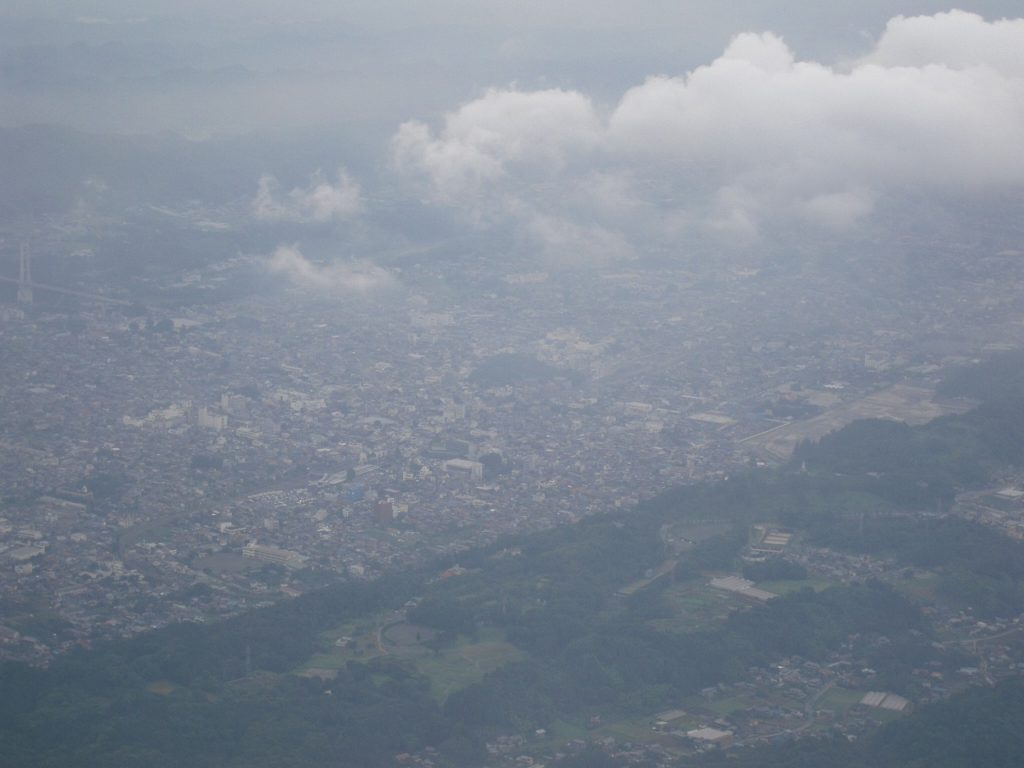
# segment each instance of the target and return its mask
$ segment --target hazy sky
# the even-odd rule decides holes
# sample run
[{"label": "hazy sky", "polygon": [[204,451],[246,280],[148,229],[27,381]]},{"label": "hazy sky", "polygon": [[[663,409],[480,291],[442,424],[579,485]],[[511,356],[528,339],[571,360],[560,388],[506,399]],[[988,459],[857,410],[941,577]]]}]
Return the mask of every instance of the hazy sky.
[{"label": "hazy sky", "polygon": [[[414,0],[386,2],[191,0],[74,2],[6,0],[0,8],[0,121],[7,126],[43,122],[113,133],[174,132],[192,138],[241,134],[311,135],[310,130],[357,137],[401,189],[474,228],[510,230],[547,259],[619,260],[696,237],[756,245],[769,229],[844,234],[912,195],[971,196],[1024,188],[1024,22],[1019,1],[960,2],[956,11],[939,2],[709,0],[553,1]],[[261,169],[252,180],[254,219],[317,225],[366,215],[365,184],[338,156],[294,187]],[[295,265],[293,254],[281,252],[280,265]]]},{"label": "hazy sky", "polygon": [[[714,59],[737,33],[772,31],[782,36],[798,57],[828,63],[860,54],[879,37],[893,15],[931,13],[949,8],[943,3],[914,0],[901,3],[870,0],[830,2],[745,0],[635,0],[629,3],[594,0],[490,2],[483,0],[299,0],[295,2],[176,0],[103,1],[7,0],[0,2],[0,121],[7,125],[40,122],[64,123],[102,132],[154,132],[169,129],[191,137],[358,122],[382,126],[414,117],[435,117],[491,87],[564,87],[584,90],[593,98],[612,104],[627,89],[653,74],[677,75]],[[992,18],[1014,14],[1019,3],[992,0],[958,4]]]}]

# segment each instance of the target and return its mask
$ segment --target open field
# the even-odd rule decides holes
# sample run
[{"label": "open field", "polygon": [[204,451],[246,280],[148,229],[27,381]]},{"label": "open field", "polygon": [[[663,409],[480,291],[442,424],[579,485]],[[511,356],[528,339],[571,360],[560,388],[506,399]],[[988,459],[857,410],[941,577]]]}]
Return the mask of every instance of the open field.
[{"label": "open field", "polygon": [[935,603],[938,598],[939,576],[933,573],[928,573],[911,579],[893,581],[894,588],[916,603],[929,605]]},{"label": "open field", "polygon": [[619,596],[628,597],[646,588],[659,579],[671,573],[678,563],[678,559],[673,558],[663,562],[657,569],[654,569],[651,576],[639,579],[626,586],[619,589],[617,593]]},{"label": "open field", "polygon": [[[622,741],[642,742],[659,740],[658,735],[652,729],[651,723],[652,719],[650,715],[614,721],[606,724],[599,729],[602,736],[606,735],[614,737]],[[669,736],[668,741],[673,740]]]},{"label": "open field", "polygon": [[840,582],[823,579],[805,579],[803,580],[783,580],[763,582],[756,584],[757,588],[779,595],[784,595],[807,588],[812,589],[817,592],[822,591],[832,586],[837,586]]},{"label": "open field", "polygon": [[723,716],[729,716],[738,711],[748,708],[753,704],[755,697],[750,694],[737,694],[735,695],[718,697],[718,696],[704,702],[702,709],[720,717]]},{"label": "open field", "polygon": [[574,739],[586,739],[590,738],[594,735],[592,730],[587,729],[584,725],[578,723],[561,720],[556,720],[547,727],[548,733],[547,738],[538,743],[546,745],[553,749],[560,747],[565,742]]},{"label": "open field", "polygon": [[970,406],[966,403],[953,403],[935,400],[933,391],[929,389],[898,384],[855,401],[835,408],[813,418],[786,424],[771,430],[744,438],[740,442],[757,456],[774,461],[785,461],[791,456],[797,444],[804,440],[816,440],[857,420],[870,418],[895,419],[913,425],[923,424],[935,418],[946,415],[965,412]]},{"label": "open field", "polygon": [[431,655],[418,657],[415,662],[416,669],[431,679],[431,693],[442,702],[450,694],[482,679],[484,675],[497,669],[507,663],[525,658],[525,653],[505,641],[502,633],[496,630],[482,630],[479,641],[464,641]]},{"label": "open field", "polygon": [[669,631],[688,632],[720,625],[733,611],[750,605],[750,603],[726,591],[714,589],[708,586],[706,578],[681,583],[663,590],[663,596],[673,610],[672,617],[655,619],[649,623],[656,628]]},{"label": "open field", "polygon": [[146,689],[148,692],[163,696],[168,695],[178,688],[178,686],[167,680],[156,680],[148,685]]},{"label": "open field", "polygon": [[384,614],[347,623],[320,634],[323,651],[313,656],[300,669],[304,671],[315,669],[326,670],[343,668],[348,661],[365,661],[383,655],[377,644],[377,629],[385,619]]},{"label": "open field", "polygon": [[835,686],[828,690],[817,703],[816,709],[832,710],[835,714],[837,720],[841,720],[851,708],[859,703],[866,692]]},{"label": "open field", "polygon": [[371,619],[348,623],[322,634],[324,651],[313,656],[296,671],[299,675],[328,677],[332,671],[344,668],[349,661],[363,662],[383,656],[404,660],[431,681],[432,694],[441,701],[453,692],[480,680],[485,675],[509,662],[525,658],[524,653],[506,641],[502,632],[493,628],[483,628],[476,639],[461,637],[453,644],[441,647],[435,644],[438,634],[435,630],[396,619],[395,614],[382,614]]}]

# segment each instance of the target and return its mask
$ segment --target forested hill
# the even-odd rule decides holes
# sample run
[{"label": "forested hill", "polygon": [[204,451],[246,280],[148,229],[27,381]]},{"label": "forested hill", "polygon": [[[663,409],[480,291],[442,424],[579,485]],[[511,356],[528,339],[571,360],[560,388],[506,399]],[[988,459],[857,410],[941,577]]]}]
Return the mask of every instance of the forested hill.
[{"label": "forested hill", "polygon": [[[0,669],[0,752],[4,766],[142,767],[395,766],[398,755],[426,755],[434,766],[499,765],[484,745],[500,735],[527,735],[612,719],[648,723],[651,716],[709,688],[745,683],[754,671],[794,658],[819,667],[842,656],[872,664],[880,689],[913,693],[921,664],[941,676],[968,664],[958,645],[939,642],[935,615],[894,577],[881,580],[846,578],[799,590],[806,573],[793,565],[749,570],[753,578],[793,579],[797,589],[752,608],[705,597],[710,576],[736,572],[753,528],[768,521],[793,531],[807,546],[892,564],[888,573],[928,571],[928,597],[948,613],[970,609],[975,617],[1008,617],[1024,612],[1024,545],[978,523],[945,515],[956,491],[984,484],[993,472],[1024,463],[1024,400],[1005,396],[968,413],[913,428],[887,422],[860,422],[799,450],[791,467],[742,473],[720,482],[677,488],[628,511],[596,516],[573,526],[505,540],[460,556],[457,576],[442,562],[368,583],[338,585],[213,625],[180,625],[62,658],[45,671],[8,663]],[[926,708],[857,745],[812,739],[762,753],[736,749],[738,765],[1022,765],[1018,723],[1024,721],[1024,696],[1017,681]],[[397,617],[416,634],[407,657],[383,648],[382,627]],[[979,741],[969,754],[954,746],[952,724],[959,718]],[[333,675],[300,675],[327,663]]]},{"label": "forested hill", "polygon": [[938,388],[938,394],[949,397],[967,397],[986,402],[995,402],[1020,397],[1024,390],[1024,350],[1015,350],[997,354],[980,364],[961,367],[949,373]]}]

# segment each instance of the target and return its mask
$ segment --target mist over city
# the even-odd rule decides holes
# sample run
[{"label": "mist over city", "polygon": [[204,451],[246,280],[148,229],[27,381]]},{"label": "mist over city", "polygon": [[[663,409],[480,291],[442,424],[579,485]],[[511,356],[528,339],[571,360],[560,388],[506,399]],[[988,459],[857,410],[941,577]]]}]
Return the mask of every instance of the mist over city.
[{"label": "mist over city", "polygon": [[0,675],[0,756],[10,766],[416,766],[422,768],[778,766],[1020,766],[1024,755],[1024,353],[1024,14],[1015,2],[730,2],[424,1],[6,2],[0,5]]}]

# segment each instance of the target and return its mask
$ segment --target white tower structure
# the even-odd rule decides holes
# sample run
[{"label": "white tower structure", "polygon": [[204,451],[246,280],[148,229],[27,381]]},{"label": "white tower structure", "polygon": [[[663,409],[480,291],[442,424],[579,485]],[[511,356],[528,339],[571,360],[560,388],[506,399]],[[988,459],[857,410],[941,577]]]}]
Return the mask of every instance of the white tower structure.
[{"label": "white tower structure", "polygon": [[19,256],[19,279],[17,293],[17,302],[20,304],[32,304],[33,298],[31,268],[31,256],[26,243],[22,242],[20,247]]}]

